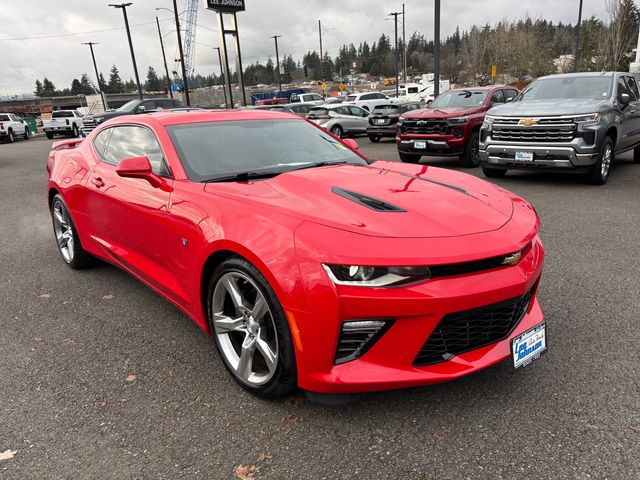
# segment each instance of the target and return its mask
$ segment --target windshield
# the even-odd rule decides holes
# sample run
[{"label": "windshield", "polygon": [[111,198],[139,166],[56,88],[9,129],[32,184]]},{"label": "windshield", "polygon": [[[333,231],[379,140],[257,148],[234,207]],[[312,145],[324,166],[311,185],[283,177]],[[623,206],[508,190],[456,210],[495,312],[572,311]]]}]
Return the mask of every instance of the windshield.
[{"label": "windshield", "polygon": [[431,108],[456,107],[478,107],[483,105],[488,93],[486,90],[482,91],[466,90],[459,90],[455,91],[448,91],[438,96],[430,105]]},{"label": "windshield", "polygon": [[395,105],[383,105],[375,107],[372,113],[375,115],[375,114],[382,115],[387,115],[391,114],[398,113],[399,107]]},{"label": "windshield", "polygon": [[555,77],[540,79],[535,81],[519,96],[518,100],[539,100],[572,99],[601,100],[611,97],[612,81],[612,77],[593,76],[563,77]]},{"label": "windshield", "polygon": [[52,113],[52,118],[65,118],[74,117],[73,112],[69,111],[56,111]]},{"label": "windshield", "polygon": [[135,105],[140,101],[138,100],[132,100],[115,110],[118,111],[132,111],[135,107]]},{"label": "windshield", "polygon": [[9,116],[7,115],[0,115],[0,121],[10,121]]},{"label": "windshield", "polygon": [[166,127],[190,180],[201,182],[246,172],[263,173],[282,173],[322,162],[330,163],[342,163],[346,162],[359,165],[367,165],[363,159],[324,131],[303,120],[240,120],[174,125]]},{"label": "windshield", "polygon": [[357,97],[356,95],[350,95],[346,97],[346,101],[355,101]]}]

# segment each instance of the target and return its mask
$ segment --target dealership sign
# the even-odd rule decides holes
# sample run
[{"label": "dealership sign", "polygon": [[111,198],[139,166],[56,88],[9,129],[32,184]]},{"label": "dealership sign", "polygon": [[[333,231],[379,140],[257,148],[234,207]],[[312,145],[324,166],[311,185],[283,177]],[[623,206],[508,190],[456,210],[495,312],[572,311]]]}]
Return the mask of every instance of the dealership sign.
[{"label": "dealership sign", "polygon": [[233,13],[245,10],[245,0],[205,0],[205,4],[206,8],[217,11],[223,13]]}]

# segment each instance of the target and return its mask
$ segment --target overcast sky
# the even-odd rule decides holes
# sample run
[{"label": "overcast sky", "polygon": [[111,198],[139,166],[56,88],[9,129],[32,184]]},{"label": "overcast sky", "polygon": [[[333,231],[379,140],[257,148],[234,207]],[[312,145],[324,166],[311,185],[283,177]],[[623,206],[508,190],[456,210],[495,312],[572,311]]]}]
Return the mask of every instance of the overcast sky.
[{"label": "overcast sky", "polygon": [[[124,79],[134,77],[121,11],[107,6],[110,0],[0,0],[0,49],[2,56],[0,63],[0,94],[13,94],[33,91],[35,80],[47,76],[59,88],[70,87],[71,80],[86,72],[95,81],[89,50],[81,42],[99,42],[95,49],[99,69],[107,77],[111,64],[116,64]],[[308,50],[319,49],[317,20],[322,19],[323,29],[335,28],[324,35],[324,46],[333,57],[341,44],[352,42],[356,45],[366,39],[371,44],[382,32],[393,36],[393,22],[384,19],[391,10],[401,10],[402,0],[246,0],[247,10],[238,14],[243,63],[265,62],[269,56],[275,57],[272,34],[282,35],[279,44],[281,56],[291,54],[298,60]],[[502,19],[517,19],[528,15],[534,18],[545,18],[555,22],[576,23],[579,0],[442,0],[442,38],[453,32],[458,25],[463,31],[474,24],[495,23]],[[165,10],[155,12],[155,7],[172,8],[172,0],[133,0],[128,12],[140,76],[143,82],[149,64],[159,72],[163,69],[155,18],[158,14],[163,33],[176,29],[171,14]],[[199,7],[195,68],[195,72],[204,74],[219,73],[217,54],[213,48],[219,44],[215,14],[205,9],[201,0]],[[433,25],[433,0],[405,0],[407,15],[407,37],[416,30],[432,39]],[[584,0],[583,19],[593,15],[605,19],[605,0]],[[175,69],[173,59],[178,57],[175,31],[164,38],[170,70]],[[185,0],[178,0],[179,11],[184,9]],[[63,34],[57,38],[30,38]]]}]

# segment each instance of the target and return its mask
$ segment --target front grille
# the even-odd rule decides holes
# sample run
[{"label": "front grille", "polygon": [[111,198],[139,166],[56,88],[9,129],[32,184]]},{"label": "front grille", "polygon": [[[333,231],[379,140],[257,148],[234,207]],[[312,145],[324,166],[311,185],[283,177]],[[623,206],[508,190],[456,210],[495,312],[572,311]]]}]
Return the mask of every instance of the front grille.
[{"label": "front grille", "polygon": [[83,122],[83,133],[86,135],[90,133],[92,131],[97,127],[97,123],[92,119],[84,119]]},{"label": "front grille", "polygon": [[478,308],[445,315],[431,334],[417,355],[413,363],[417,366],[422,366],[434,364],[449,360],[457,355],[480,348],[505,339],[522,319],[529,307],[532,296],[532,290],[524,295],[494,304]]},{"label": "front grille", "polygon": [[437,134],[444,135],[448,134],[451,128],[447,121],[443,120],[439,120],[405,120],[400,128],[402,134]]},{"label": "front grille", "polygon": [[479,272],[495,268],[510,266],[516,263],[527,254],[532,244],[529,243],[519,251],[512,254],[503,255],[479,260],[459,263],[439,265],[432,265],[428,267],[432,278],[460,275]]},{"label": "front grille", "polygon": [[493,135],[493,139],[502,141],[525,142],[570,142],[574,137],[574,131],[573,127],[550,128],[527,127],[517,128],[506,128],[502,127],[496,128],[494,125]]},{"label": "front grille", "polygon": [[387,318],[382,319],[362,320],[354,320],[343,323],[338,341],[334,363],[339,364],[345,363],[354,360],[358,358],[368,351],[383,334],[390,328],[393,323],[393,319]]}]

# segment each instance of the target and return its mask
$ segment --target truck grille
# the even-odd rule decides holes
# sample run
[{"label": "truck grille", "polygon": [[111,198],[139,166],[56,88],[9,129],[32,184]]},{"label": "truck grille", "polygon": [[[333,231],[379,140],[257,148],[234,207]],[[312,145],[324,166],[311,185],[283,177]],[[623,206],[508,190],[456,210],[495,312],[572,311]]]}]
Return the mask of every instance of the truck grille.
[{"label": "truck grille", "polygon": [[87,135],[97,127],[95,120],[91,119],[86,119],[86,117],[83,121],[83,129],[82,129],[84,134]]},{"label": "truck grille", "polygon": [[449,132],[450,126],[446,120],[441,120],[436,119],[432,120],[405,120],[400,128],[401,128],[401,133],[406,134],[437,134],[444,135]]},{"label": "truck grille", "polygon": [[[575,123],[571,117],[503,117],[494,117],[493,133],[492,134],[493,139],[501,141],[520,142],[530,142],[534,143],[543,142],[570,142],[575,136]],[[532,120],[536,122],[529,126],[522,124],[528,120]]]},{"label": "truck grille", "polygon": [[444,316],[429,337],[412,363],[417,366],[429,365],[449,360],[457,355],[486,346],[506,338],[517,325],[524,316],[530,305],[533,291],[529,291],[525,295],[494,304],[474,309],[448,314]]}]

